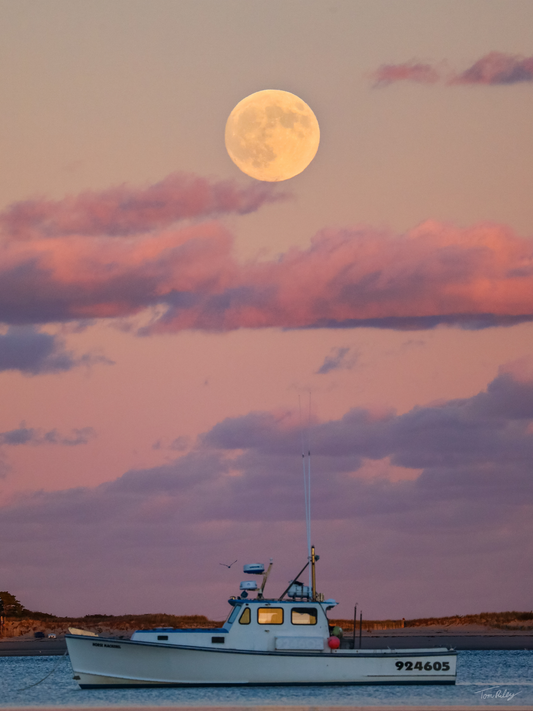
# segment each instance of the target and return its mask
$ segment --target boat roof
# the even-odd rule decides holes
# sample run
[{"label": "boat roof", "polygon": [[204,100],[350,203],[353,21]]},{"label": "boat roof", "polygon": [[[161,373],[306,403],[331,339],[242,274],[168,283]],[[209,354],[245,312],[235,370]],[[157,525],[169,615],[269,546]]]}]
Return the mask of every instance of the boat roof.
[{"label": "boat roof", "polygon": [[283,600],[267,598],[249,598],[233,597],[228,600],[230,605],[234,606],[240,604],[286,605],[294,605],[298,606],[307,605],[324,605],[328,607],[335,607],[338,603],[333,599],[329,599],[321,601],[305,599],[283,599]]}]

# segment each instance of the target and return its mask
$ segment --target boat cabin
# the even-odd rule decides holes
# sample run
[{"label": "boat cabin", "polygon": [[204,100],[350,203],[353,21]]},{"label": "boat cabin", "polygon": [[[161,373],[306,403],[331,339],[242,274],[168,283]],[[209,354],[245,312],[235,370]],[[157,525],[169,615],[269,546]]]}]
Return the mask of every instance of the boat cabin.
[{"label": "boat cabin", "polygon": [[289,650],[328,651],[327,642],[330,635],[327,611],[336,606],[337,602],[331,599],[323,601],[230,598],[229,603],[232,608],[222,628],[213,629],[180,629],[166,628],[136,631],[130,639],[137,641],[154,642],[162,644],[263,651]]}]

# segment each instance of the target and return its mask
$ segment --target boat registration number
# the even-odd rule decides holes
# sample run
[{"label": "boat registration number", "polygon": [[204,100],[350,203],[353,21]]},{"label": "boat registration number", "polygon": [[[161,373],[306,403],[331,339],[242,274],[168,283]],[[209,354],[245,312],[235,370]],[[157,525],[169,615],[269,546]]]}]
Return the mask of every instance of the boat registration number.
[{"label": "boat registration number", "polygon": [[450,663],[437,661],[432,663],[428,661],[424,664],[420,661],[416,662],[408,661],[404,662],[398,661],[394,664],[398,670],[404,669],[407,671],[411,671],[415,670],[420,671],[450,671]]}]

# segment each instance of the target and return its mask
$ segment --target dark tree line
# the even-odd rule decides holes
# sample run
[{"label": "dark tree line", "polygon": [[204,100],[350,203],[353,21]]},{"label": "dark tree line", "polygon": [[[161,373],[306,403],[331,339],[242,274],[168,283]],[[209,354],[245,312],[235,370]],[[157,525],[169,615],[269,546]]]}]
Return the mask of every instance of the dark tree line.
[{"label": "dark tree line", "polygon": [[16,597],[7,591],[0,591],[0,618],[8,618],[17,617],[21,618],[26,617],[52,617],[54,616],[49,614],[31,611],[24,607]]},{"label": "dark tree line", "polygon": [[0,614],[10,617],[21,617],[28,613],[28,612],[15,596],[6,591],[0,591]]}]

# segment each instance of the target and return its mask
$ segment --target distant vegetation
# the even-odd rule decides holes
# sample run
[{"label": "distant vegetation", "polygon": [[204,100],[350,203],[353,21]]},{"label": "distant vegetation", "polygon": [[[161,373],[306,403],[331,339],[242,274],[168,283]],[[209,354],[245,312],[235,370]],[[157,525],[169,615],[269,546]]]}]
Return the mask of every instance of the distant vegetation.
[{"label": "distant vegetation", "polygon": [[76,623],[82,625],[102,625],[106,627],[111,627],[123,629],[164,627],[173,628],[214,628],[222,626],[222,621],[217,622],[213,621],[202,615],[196,615],[180,616],[164,614],[145,614],[141,615],[123,615],[119,616],[105,615],[87,615],[82,618],[56,618],[58,622],[65,622]]},{"label": "distant vegetation", "polygon": [[6,618],[16,618],[47,619],[59,622],[103,624],[108,625],[112,623],[120,626],[141,621],[144,626],[163,627],[178,627],[182,624],[193,627],[200,627],[221,626],[223,622],[214,622],[202,615],[179,616],[164,614],[123,615],[119,616],[104,614],[94,614],[81,617],[62,617],[42,612],[27,610],[14,595],[6,591],[0,591],[0,610]]},{"label": "distant vegetation", "polygon": [[[439,626],[444,627],[460,625],[480,625],[504,629],[531,629],[533,619],[533,611],[526,612],[510,611],[508,612],[486,612],[462,616],[458,615],[443,617],[422,618],[399,620],[363,620],[363,630],[395,628],[402,627],[412,627]],[[353,630],[353,620],[331,620],[345,630]],[[359,624],[358,620],[356,627],[358,630]]]},{"label": "distant vegetation", "polygon": [[[3,614],[7,620],[30,620],[41,621],[49,626],[74,626],[89,628],[110,628],[118,630],[126,630],[161,627],[178,628],[216,628],[222,626],[223,621],[213,621],[202,615],[170,615],[161,613],[136,615],[120,615],[94,614],[76,618],[60,617],[46,613],[31,611],[24,607],[14,595],[6,591],[0,591],[0,615]],[[460,625],[480,625],[504,629],[531,629],[533,625],[533,612],[508,611],[510,612],[484,612],[479,614],[397,620],[363,620],[363,630],[435,626],[445,627]],[[335,619],[330,622],[342,627],[344,631],[353,630],[353,619]]]},{"label": "distant vegetation", "polygon": [[171,627],[178,628],[214,628],[222,626],[223,622],[215,622],[202,615],[191,615],[181,616],[161,614],[125,615],[118,616],[103,614],[94,614],[81,617],[62,617],[26,609],[15,596],[7,591],[0,591],[0,614],[8,621],[39,621],[49,626],[72,626],[96,628],[100,627],[127,630],[139,628]]},{"label": "distant vegetation", "polygon": [[[485,612],[478,614],[459,616],[459,615],[447,617],[439,618],[417,619],[406,621],[405,626],[414,627],[432,625],[440,625],[444,626],[455,625],[468,625],[472,624],[483,625],[500,628],[511,626],[515,629],[517,629],[516,623],[521,622],[533,621],[533,611],[526,612],[512,611],[508,612]],[[532,625],[523,625],[529,627]]]},{"label": "distant vegetation", "polygon": [[7,591],[0,591],[0,614],[2,614],[8,618],[24,618],[31,617],[34,619],[49,618],[53,619],[55,616],[35,611],[30,611],[23,606],[16,597]]}]

